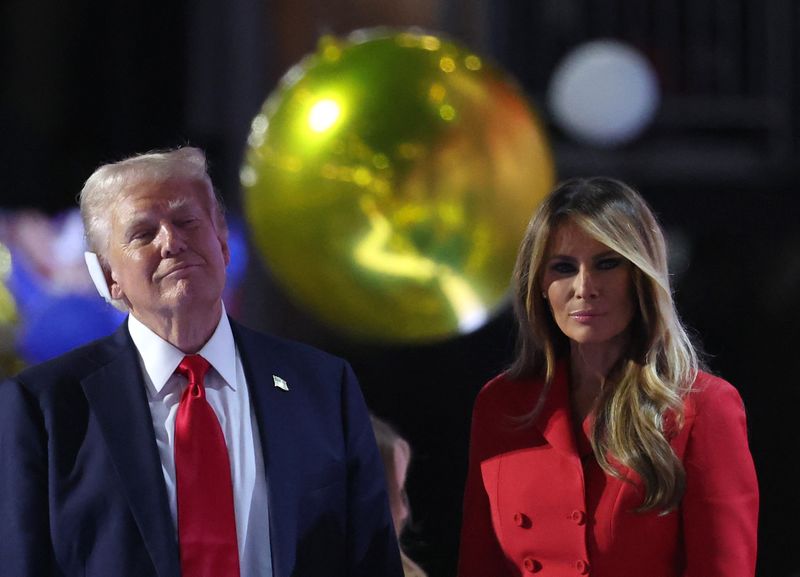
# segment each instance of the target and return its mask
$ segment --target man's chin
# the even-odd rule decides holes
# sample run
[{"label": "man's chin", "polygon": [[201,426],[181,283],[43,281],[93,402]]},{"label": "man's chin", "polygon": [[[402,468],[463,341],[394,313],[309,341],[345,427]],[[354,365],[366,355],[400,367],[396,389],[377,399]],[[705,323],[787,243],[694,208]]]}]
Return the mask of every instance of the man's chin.
[{"label": "man's chin", "polygon": [[[186,306],[207,307],[213,305],[221,300],[221,293],[215,294],[210,289],[208,282],[198,279],[181,278],[170,284],[170,286],[163,287],[161,300],[167,307],[176,308],[182,308]],[[203,313],[203,308],[199,310]]]}]

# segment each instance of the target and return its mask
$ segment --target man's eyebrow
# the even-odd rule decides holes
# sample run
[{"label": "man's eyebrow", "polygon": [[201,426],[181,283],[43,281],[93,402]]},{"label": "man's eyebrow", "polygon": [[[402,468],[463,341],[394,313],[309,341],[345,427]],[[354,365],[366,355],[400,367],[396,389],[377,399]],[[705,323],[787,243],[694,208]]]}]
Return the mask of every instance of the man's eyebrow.
[{"label": "man's eyebrow", "polygon": [[171,212],[185,207],[188,203],[187,198],[181,197],[182,198],[174,199],[170,200],[168,204],[168,208]]},{"label": "man's eyebrow", "polygon": [[149,216],[140,214],[135,216],[128,220],[123,230],[127,233],[135,229],[145,226],[149,225],[152,220]]}]

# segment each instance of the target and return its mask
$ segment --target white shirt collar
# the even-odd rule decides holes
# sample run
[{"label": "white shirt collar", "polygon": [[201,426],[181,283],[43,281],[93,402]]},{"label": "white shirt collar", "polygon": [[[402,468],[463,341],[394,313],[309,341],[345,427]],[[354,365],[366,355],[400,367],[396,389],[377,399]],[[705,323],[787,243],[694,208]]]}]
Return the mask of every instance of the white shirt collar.
[{"label": "white shirt collar", "polygon": [[[128,329],[141,358],[144,369],[156,392],[159,394],[186,354],[160,337],[133,315],[128,315]],[[230,324],[223,303],[221,316],[218,325],[211,337],[198,353],[206,359],[231,389],[236,390],[236,349]]]}]

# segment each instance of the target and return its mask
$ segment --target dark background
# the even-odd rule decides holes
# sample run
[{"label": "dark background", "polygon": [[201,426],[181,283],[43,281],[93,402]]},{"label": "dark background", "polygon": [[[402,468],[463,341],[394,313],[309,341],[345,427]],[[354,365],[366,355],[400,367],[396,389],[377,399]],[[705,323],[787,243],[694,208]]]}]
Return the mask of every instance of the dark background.
[{"label": "dark background", "polygon": [[[674,275],[677,301],[684,318],[703,342],[710,368],[738,386],[748,408],[752,446],[762,490],[758,577],[786,577],[800,575],[800,499],[797,492],[800,445],[795,421],[800,395],[796,366],[800,339],[800,203],[797,198],[800,119],[797,84],[800,61],[800,4],[791,0],[532,0],[464,1],[270,0],[190,1],[4,0],[0,5],[0,209],[37,208],[52,214],[71,206],[86,177],[98,164],[148,149],[191,143],[207,149],[214,179],[235,214],[239,207],[238,170],[249,122],[282,73],[315,45],[318,34],[379,24],[418,25],[445,32],[493,58],[516,78],[541,109],[547,82],[560,57],[587,38],[616,37],[635,45],[655,63],[664,100],[649,131],[633,143],[610,151],[577,145],[549,125],[560,178],[605,173],[636,185],[657,211],[677,253]],[[257,261],[249,272],[242,307],[249,324],[322,346],[352,360],[372,410],[395,424],[416,450],[408,484],[416,529],[407,537],[409,552],[435,577],[454,574],[472,400],[483,382],[503,368],[513,355],[514,327],[510,313],[504,311],[478,332],[434,345],[383,347],[349,341],[317,324],[289,302]]]}]

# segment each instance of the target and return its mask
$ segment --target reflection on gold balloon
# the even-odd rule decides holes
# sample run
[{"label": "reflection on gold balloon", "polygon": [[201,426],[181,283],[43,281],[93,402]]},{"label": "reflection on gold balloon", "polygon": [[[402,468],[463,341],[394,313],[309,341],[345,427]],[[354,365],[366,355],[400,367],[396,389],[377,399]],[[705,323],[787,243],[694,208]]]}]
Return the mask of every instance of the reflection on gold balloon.
[{"label": "reflection on gold balloon", "polygon": [[256,246],[287,293],[316,317],[352,336],[390,342],[421,342],[443,338],[476,329],[504,304],[517,248],[531,212],[554,183],[554,167],[545,135],[522,94],[502,73],[466,48],[433,35],[376,30],[355,33],[345,40],[322,39],[318,50],[289,71],[252,123],[246,159],[241,171],[246,214]]}]

